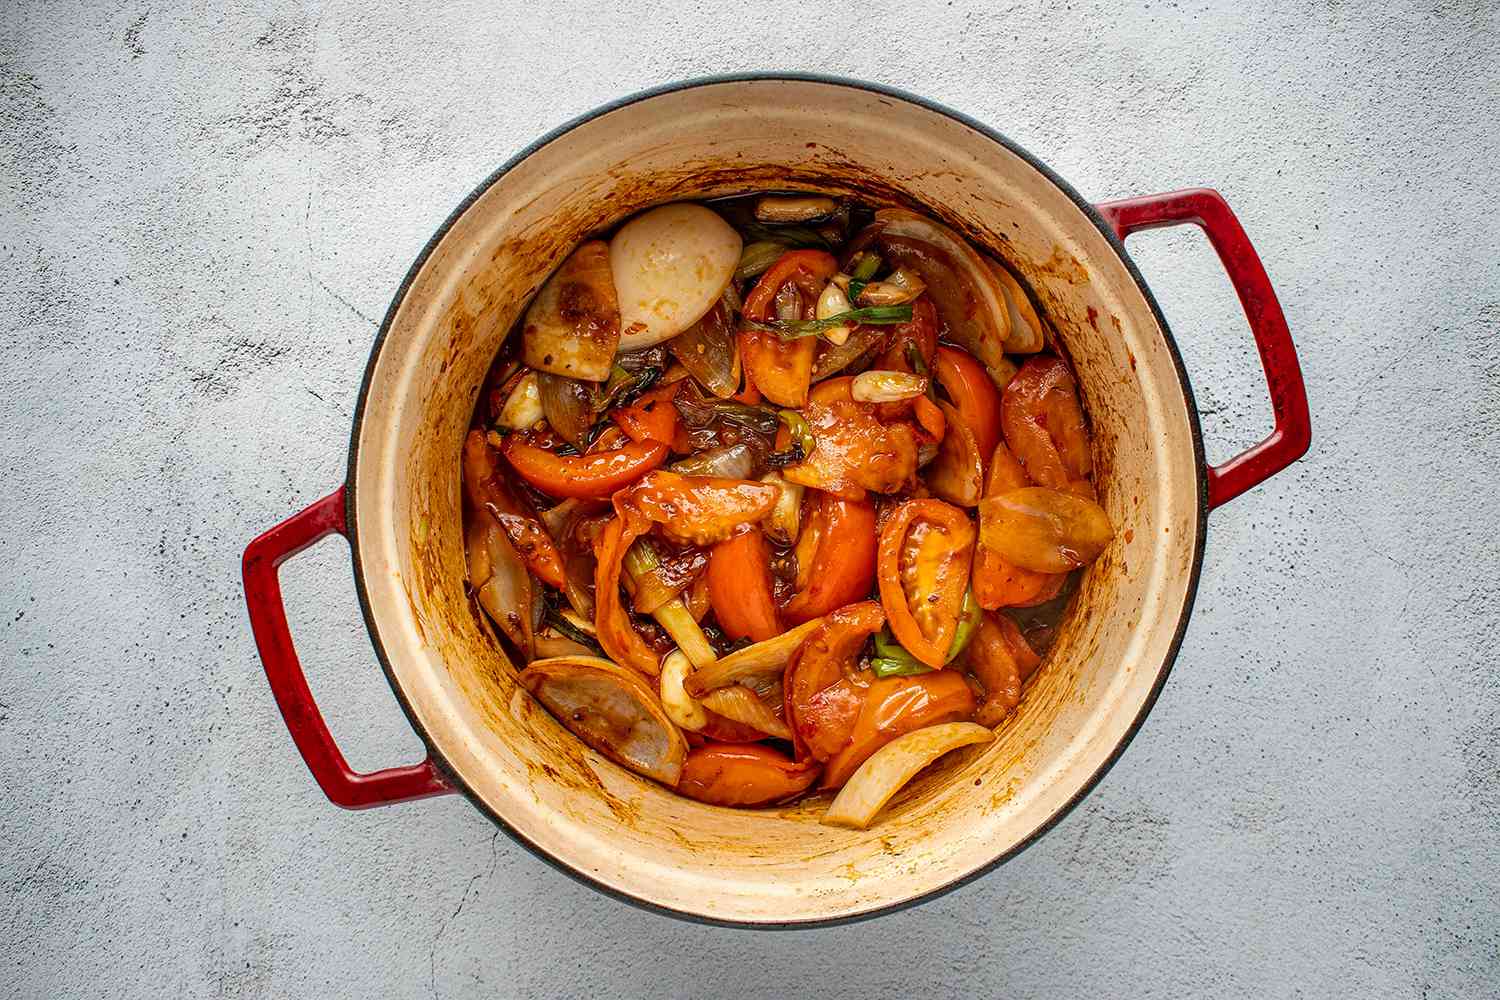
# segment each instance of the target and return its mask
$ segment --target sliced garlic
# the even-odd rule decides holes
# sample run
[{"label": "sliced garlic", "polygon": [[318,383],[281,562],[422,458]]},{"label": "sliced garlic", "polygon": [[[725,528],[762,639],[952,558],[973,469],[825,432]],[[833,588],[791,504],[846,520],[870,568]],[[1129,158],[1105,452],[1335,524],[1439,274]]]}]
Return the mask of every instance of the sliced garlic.
[{"label": "sliced garlic", "polygon": [[870,370],[855,376],[851,386],[851,394],[854,401],[874,403],[895,402],[914,398],[926,392],[928,381],[926,377],[904,372],[887,370]]},{"label": "sliced garlic", "polygon": [[[836,283],[830,282],[821,293],[816,306],[816,319],[827,319],[849,311],[851,307],[846,294]],[[846,324],[823,330],[821,335],[834,345],[841,345],[847,340],[853,329],[851,325]]]}]

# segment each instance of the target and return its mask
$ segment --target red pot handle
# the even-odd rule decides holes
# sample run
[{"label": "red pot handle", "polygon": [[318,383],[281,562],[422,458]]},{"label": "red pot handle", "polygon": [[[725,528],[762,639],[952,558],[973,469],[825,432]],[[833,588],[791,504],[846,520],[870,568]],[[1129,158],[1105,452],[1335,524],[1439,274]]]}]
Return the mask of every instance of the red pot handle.
[{"label": "red pot handle", "polygon": [[1221,465],[1208,467],[1209,508],[1220,506],[1271,477],[1305,454],[1310,444],[1310,420],[1305,387],[1288,326],[1265,269],[1234,213],[1219,193],[1206,187],[1100,203],[1095,207],[1122,240],[1139,230],[1191,223],[1202,228],[1219,257],[1245,311],[1261,357],[1275,417],[1275,428],[1269,437]]},{"label": "red pot handle", "polygon": [[250,620],[270,686],[295,743],[320,787],[334,804],[353,810],[417,799],[454,791],[430,758],[419,764],[367,773],[353,772],[337,747],[315,703],[292,643],[278,577],[279,565],[335,531],[347,537],[345,518],[345,491],[342,487],[254,539],[246,548],[243,560],[243,574]]}]

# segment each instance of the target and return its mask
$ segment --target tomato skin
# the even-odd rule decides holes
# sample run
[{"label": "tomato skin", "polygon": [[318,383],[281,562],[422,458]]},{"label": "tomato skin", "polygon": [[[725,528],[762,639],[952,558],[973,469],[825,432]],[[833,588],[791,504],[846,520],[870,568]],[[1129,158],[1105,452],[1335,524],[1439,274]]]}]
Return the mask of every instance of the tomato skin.
[{"label": "tomato skin", "polygon": [[842,607],[828,614],[822,623],[813,630],[793,654],[783,679],[785,715],[799,759],[806,755],[825,761],[848,742],[863,701],[863,688],[868,681],[855,673],[855,659],[869,636],[880,630],[886,618],[879,604],[870,600]]},{"label": "tomato skin", "polygon": [[934,374],[965,423],[973,433],[981,455],[986,459],[991,456],[1001,438],[1000,410],[1002,397],[984,367],[967,352],[947,345],[938,345],[934,361]]},{"label": "tomato skin", "polygon": [[828,493],[819,492],[805,531],[817,531],[819,540],[807,572],[807,584],[790,598],[781,610],[789,624],[802,624],[866,596],[875,582],[877,559],[876,507],[870,500],[845,500]]},{"label": "tomato skin", "polygon": [[809,789],[818,778],[821,767],[813,761],[795,763],[774,749],[757,743],[706,743],[688,752],[676,790],[681,794],[701,802],[723,806],[748,808],[768,805],[794,797]]},{"label": "tomato skin", "polygon": [[674,382],[645,392],[629,407],[616,409],[610,414],[611,418],[633,442],[653,441],[671,446],[679,441],[680,417],[672,401],[682,383]]},{"label": "tomato skin", "polygon": [[890,741],[917,729],[946,722],[965,720],[972,717],[975,709],[975,698],[967,682],[955,670],[938,670],[931,673],[908,677],[892,677],[874,681],[868,689],[847,745],[828,762],[821,786],[826,789],[842,787],[865,760]]},{"label": "tomato skin", "polygon": [[707,574],[710,602],[720,626],[733,639],[750,639],[757,642],[774,637],[782,632],[773,595],[769,551],[762,532],[757,526],[714,545],[708,565]]},{"label": "tomato skin", "polygon": [[[957,626],[969,578],[976,531],[964,512],[940,500],[920,499],[903,502],[889,515],[881,532],[878,555],[878,578],[880,598],[895,637],[906,650],[926,665],[940,669],[944,664]],[[909,535],[919,528],[925,532],[916,561],[904,565]],[[927,601],[914,613],[908,594],[908,582],[918,581]],[[937,533],[931,554],[925,540],[928,530]],[[919,617],[927,623],[925,630]]]},{"label": "tomato skin", "polygon": [[629,442],[619,449],[572,456],[560,456],[523,440],[522,435],[512,434],[506,438],[502,453],[518,475],[545,493],[555,497],[605,499],[663,463],[668,453],[667,445],[653,441]]},{"label": "tomato skin", "polygon": [[[738,332],[738,343],[748,385],[776,405],[799,408],[807,401],[817,341],[813,336],[784,342],[773,332],[745,328]],[[796,285],[805,303],[814,302],[826,283],[838,270],[837,260],[830,254],[815,250],[794,250],[784,254],[765,272],[745,299],[743,314],[746,319],[760,321],[771,320],[776,294],[789,282]]]}]

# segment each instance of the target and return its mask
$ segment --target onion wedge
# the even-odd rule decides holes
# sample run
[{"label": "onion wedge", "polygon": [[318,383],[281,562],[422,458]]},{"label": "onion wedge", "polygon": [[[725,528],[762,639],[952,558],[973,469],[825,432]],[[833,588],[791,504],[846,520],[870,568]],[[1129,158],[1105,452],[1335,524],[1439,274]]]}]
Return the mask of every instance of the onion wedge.
[{"label": "onion wedge", "polygon": [[702,703],[705,708],[733,721],[747,725],[768,736],[787,740],[791,740],[791,730],[766,704],[756,692],[743,684],[733,684],[713,690],[704,696]]},{"label": "onion wedge", "polygon": [[821,821],[825,824],[865,830],[888,800],[919,772],[944,754],[964,746],[987,743],[994,739],[994,733],[983,726],[969,722],[955,722],[926,727],[904,735],[881,748],[860,766],[834,799]]},{"label": "onion wedge", "polygon": [[672,787],[677,784],[689,748],[648,683],[637,674],[608,660],[587,656],[564,656],[533,661],[517,678],[563,725],[591,747],[633,771]]},{"label": "onion wedge", "polygon": [[689,693],[699,697],[710,691],[738,682],[743,678],[761,674],[778,672],[784,669],[792,655],[807,637],[823,620],[820,616],[772,638],[750,645],[697,670],[686,678],[684,686]]},{"label": "onion wedge", "polygon": [[946,226],[908,210],[892,208],[877,210],[873,227],[879,227],[878,236],[883,256],[920,275],[951,338],[988,366],[1001,364],[1011,336],[1010,311],[1003,283],[991,266],[962,236]]},{"label": "onion wedge", "polygon": [[609,246],[599,240],[583,243],[546,282],[527,310],[522,332],[522,357],[528,367],[577,379],[600,382],[608,378],[620,339],[620,308],[612,275]]}]

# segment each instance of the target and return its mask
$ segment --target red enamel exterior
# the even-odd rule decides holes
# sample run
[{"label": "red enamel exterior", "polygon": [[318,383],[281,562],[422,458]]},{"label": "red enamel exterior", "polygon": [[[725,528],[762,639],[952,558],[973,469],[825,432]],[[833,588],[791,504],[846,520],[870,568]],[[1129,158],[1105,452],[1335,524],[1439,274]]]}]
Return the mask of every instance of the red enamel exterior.
[{"label": "red enamel exterior", "polygon": [[243,559],[243,575],[250,620],[269,684],[296,745],[320,787],[333,803],[353,810],[428,797],[453,791],[430,757],[419,764],[360,774],[352,770],[336,745],[314,701],[292,643],[277,572],[283,562],[334,532],[347,536],[345,520],[345,489],[341,487],[258,537],[247,546]]},{"label": "red enamel exterior", "polygon": [[1244,309],[1261,358],[1274,413],[1275,427],[1270,436],[1223,464],[1207,468],[1209,508],[1216,508],[1268,479],[1304,455],[1310,446],[1311,431],[1306,389],[1285,317],[1262,263],[1234,213],[1219,193],[1205,187],[1101,203],[1094,206],[1122,241],[1135,231],[1191,223],[1201,227],[1218,255]]}]

